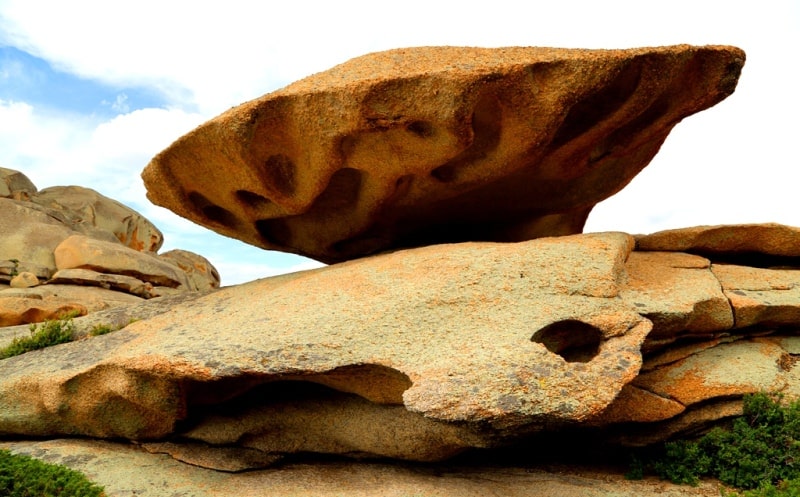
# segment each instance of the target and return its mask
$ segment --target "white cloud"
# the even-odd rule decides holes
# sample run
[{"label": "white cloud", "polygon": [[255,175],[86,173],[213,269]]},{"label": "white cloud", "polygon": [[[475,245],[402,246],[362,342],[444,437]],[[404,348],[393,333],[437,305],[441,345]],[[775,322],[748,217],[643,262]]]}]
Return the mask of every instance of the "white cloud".
[{"label": "white cloud", "polygon": [[130,112],[130,107],[128,103],[127,104],[128,96],[124,93],[122,93],[117,95],[114,102],[110,103],[111,109],[117,112],[122,114]]},{"label": "white cloud", "polygon": [[[125,12],[125,23],[112,22],[119,6],[100,1],[45,2],[38,0],[3,0],[0,6],[0,42],[19,47],[72,74],[124,88],[141,87],[162,91],[169,108],[131,110],[125,92],[108,104],[121,114],[108,120],[41,109],[24,102],[0,101],[0,165],[23,170],[39,186],[81,183],[138,208],[168,235],[167,243],[183,248],[181,240],[218,240],[208,232],[146,201],[139,174],[151,157],[192,127],[229,107],[366,52],[402,46],[447,44],[493,46],[524,45],[614,48],[682,43],[739,45],[749,55],[737,92],[719,105],[677,125],[656,159],[625,190],[595,208],[586,229],[643,232],[686,225],[770,221],[800,225],[795,176],[796,119],[800,111],[794,83],[800,79],[794,52],[800,44],[800,10],[794,0],[755,3],[742,0],[674,0],[666,4],[628,0],[541,3],[497,0],[491,3],[463,0],[457,3],[408,0],[400,6],[356,0],[275,2],[229,1],[225,3],[141,0]],[[211,254],[228,282],[267,274],[271,265],[220,250]],[[24,68],[2,67],[0,78],[23,72]]]}]

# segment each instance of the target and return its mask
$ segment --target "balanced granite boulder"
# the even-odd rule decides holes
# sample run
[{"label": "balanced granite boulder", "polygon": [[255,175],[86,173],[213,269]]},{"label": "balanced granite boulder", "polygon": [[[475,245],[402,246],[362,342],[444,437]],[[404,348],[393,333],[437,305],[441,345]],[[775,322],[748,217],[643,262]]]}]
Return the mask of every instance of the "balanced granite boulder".
[{"label": "balanced granite boulder", "polygon": [[672,128],[685,117],[716,104],[734,91],[746,55],[734,46],[682,46],[615,50],[508,48],[422,47],[392,50],[362,56],[230,110],[185,135],[153,159],[142,174],[151,201],[210,229],[263,248],[294,252],[326,262],[341,261],[392,248],[471,240],[518,241],[539,237],[580,233],[592,206],[622,189],[654,156]]}]

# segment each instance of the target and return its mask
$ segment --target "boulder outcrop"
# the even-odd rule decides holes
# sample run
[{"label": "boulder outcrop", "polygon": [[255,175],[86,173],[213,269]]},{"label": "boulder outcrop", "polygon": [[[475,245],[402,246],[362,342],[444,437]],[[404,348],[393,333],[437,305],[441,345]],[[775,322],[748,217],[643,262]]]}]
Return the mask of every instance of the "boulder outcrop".
[{"label": "boulder outcrop", "polygon": [[365,55],[236,107],[190,132],[154,158],[142,173],[150,200],[208,228],[260,247],[297,253],[326,262],[342,261],[387,249],[459,241],[520,241],[538,237],[580,233],[592,206],[623,188],[654,156],[672,128],[683,118],[716,104],[734,91],[746,55],[734,46],[679,46],[622,50],[432,47],[399,49]]},{"label": "boulder outcrop", "polygon": [[155,226],[135,211],[93,190],[75,186],[47,188],[39,191],[24,174],[0,167],[0,305],[0,326],[10,326],[55,319],[67,314],[84,314],[112,306],[123,305],[177,291],[194,291],[218,288],[220,284],[219,274],[210,262],[201,256],[184,251],[172,251],[158,255],[157,251],[163,242],[163,236]]},{"label": "boulder outcrop", "polygon": [[[776,301],[775,311],[751,312],[746,325],[738,326],[736,302],[725,297],[732,288],[760,288],[766,280],[774,292],[793,292],[797,270],[770,270],[729,265],[688,253],[634,251],[634,238],[621,232],[544,238],[511,244],[468,242],[397,251],[314,270],[275,277],[218,290],[130,324],[113,333],[0,361],[0,396],[8,404],[0,413],[0,434],[42,437],[73,435],[145,441],[150,450],[223,469],[260,466],[296,452],[439,461],[467,450],[519,442],[542,433],[581,427],[597,430],[611,443],[645,446],[740,413],[742,395],[763,390],[800,394],[797,368],[800,299]],[[755,279],[750,271],[770,271],[771,279]]]}]

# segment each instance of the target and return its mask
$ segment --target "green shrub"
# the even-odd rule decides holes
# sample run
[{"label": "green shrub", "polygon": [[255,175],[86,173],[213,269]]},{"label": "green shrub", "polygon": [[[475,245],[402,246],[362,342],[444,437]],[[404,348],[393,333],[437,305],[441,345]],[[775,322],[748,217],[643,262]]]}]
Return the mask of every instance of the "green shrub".
[{"label": "green shrub", "polygon": [[71,318],[75,316],[68,316],[63,319],[48,321],[39,325],[32,324],[30,327],[30,337],[16,338],[7,346],[0,349],[0,359],[3,359],[50,346],[71,341],[73,339],[74,327]]},{"label": "green shrub", "polygon": [[110,333],[111,332],[116,331],[116,329],[107,324],[97,324],[89,331],[89,335],[94,336],[98,336]]},{"label": "green shrub", "polygon": [[88,480],[80,473],[65,467],[42,462],[26,456],[14,455],[8,451],[0,449],[0,496],[5,497],[100,497],[104,496],[103,488],[94,484]]},{"label": "green shrub", "polygon": [[762,393],[744,397],[743,416],[734,420],[731,430],[716,428],[696,442],[690,441],[679,441],[666,444],[664,456],[653,464],[653,468],[661,477],[677,483],[696,484],[701,476],[711,476],[732,487],[749,490],[756,493],[744,495],[761,496],[800,496],[800,402],[794,402],[787,406],[782,405],[780,396],[772,396]]}]

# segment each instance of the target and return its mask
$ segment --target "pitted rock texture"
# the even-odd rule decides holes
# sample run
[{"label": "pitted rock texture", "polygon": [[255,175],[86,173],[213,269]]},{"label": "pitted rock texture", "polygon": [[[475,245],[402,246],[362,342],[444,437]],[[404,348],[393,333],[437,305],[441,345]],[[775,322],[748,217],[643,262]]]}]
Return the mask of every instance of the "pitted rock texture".
[{"label": "pitted rock texture", "polygon": [[142,173],[151,201],[218,232],[264,248],[294,252],[326,262],[337,262],[388,249],[469,240],[518,241],[539,237],[580,233],[592,206],[622,189],[654,156],[672,128],[685,117],[714,105],[733,92],[746,55],[734,46],[681,46],[619,50],[433,47],[399,49],[362,56],[232,109],[189,133],[154,158]]},{"label": "pitted rock texture", "polygon": [[106,438],[161,439],[166,437],[279,452],[310,451],[440,460],[469,447],[483,446],[549,426],[579,421],[599,414],[638,373],[641,363],[640,348],[651,324],[618,296],[633,238],[620,233],[542,239],[518,244],[469,243],[428,247],[392,253],[219,290],[151,318],[137,321],[113,333],[0,361],[0,434],[43,436],[66,434]]},{"label": "pitted rock texture", "polygon": [[[135,211],[93,190],[76,186],[54,187],[38,190],[23,173],[0,167],[0,305],[0,326],[12,326],[54,319],[68,312],[81,315],[111,306],[123,305],[171,293],[214,289],[220,287],[220,275],[207,259],[187,251],[175,250],[162,254],[155,253],[163,242],[162,234],[154,225]],[[22,288],[37,288],[35,292],[20,293],[12,290]]]},{"label": "pitted rock texture", "polygon": [[[128,308],[131,314],[111,309],[74,320],[83,337],[92,326],[109,321],[120,331],[0,361],[0,435],[48,437],[66,435],[146,440],[151,450],[227,471],[252,468],[298,452],[434,461],[468,450],[527,441],[555,429],[585,428],[614,443],[642,446],[701,429],[741,412],[741,396],[764,389],[800,398],[800,299],[793,299],[797,269],[768,269],[710,263],[709,259],[681,252],[633,252],[634,238],[621,232],[548,238],[512,244],[468,242],[397,251],[306,272],[282,275],[181,300],[153,299]],[[761,293],[758,313],[727,296],[741,289]]]}]

